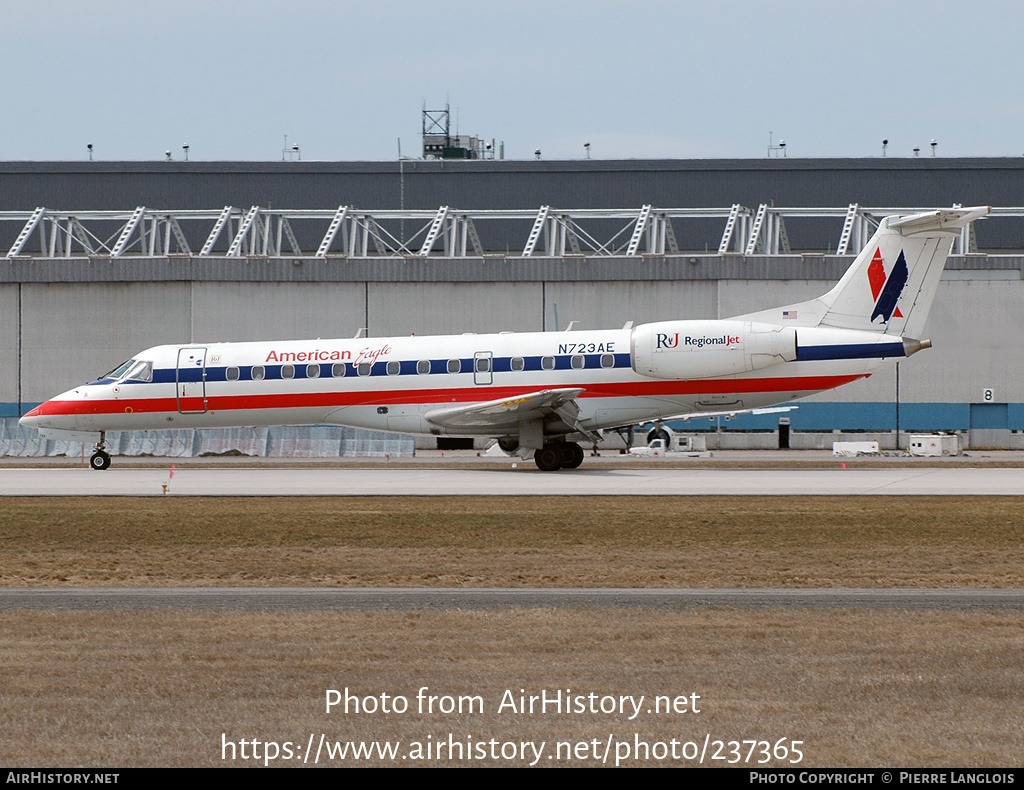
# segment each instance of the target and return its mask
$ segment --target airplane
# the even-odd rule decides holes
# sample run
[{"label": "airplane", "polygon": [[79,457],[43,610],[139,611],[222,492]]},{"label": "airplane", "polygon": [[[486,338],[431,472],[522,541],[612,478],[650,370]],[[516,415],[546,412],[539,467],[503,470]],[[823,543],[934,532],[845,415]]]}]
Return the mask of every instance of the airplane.
[{"label": "airplane", "polygon": [[932,346],[922,333],[953,240],[966,224],[987,214],[989,207],[943,209],[882,219],[874,236],[835,286],[820,298],[721,320],[678,319],[605,330],[291,341],[174,344],[148,348],[94,381],[62,393],[27,412],[19,424],[39,429],[43,437],[96,442],[89,464],[98,471],[111,466],[104,440],[108,431],[332,424],[418,435],[496,438],[503,451],[534,461],[541,471],[578,468],[585,457],[579,441],[597,442],[603,430],[670,418],[743,413],[790,401],[865,378],[883,366]]}]

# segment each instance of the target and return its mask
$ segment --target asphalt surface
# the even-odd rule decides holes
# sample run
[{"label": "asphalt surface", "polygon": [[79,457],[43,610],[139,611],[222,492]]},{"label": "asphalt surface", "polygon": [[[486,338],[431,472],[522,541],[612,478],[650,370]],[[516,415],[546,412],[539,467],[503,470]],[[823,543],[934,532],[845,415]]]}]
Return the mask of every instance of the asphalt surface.
[{"label": "asphalt surface", "polygon": [[511,462],[488,468],[385,468],[304,468],[286,465],[279,468],[180,468],[114,468],[100,472],[87,469],[49,468],[0,468],[0,496],[489,496],[593,496],[602,495],[686,496],[786,495],[997,496],[1024,495],[1024,468],[902,467],[897,468],[765,469],[594,467],[543,473],[531,463],[512,466]]},{"label": "asphalt surface", "polygon": [[702,607],[757,608],[826,608],[928,610],[1003,610],[1024,611],[1024,589],[894,589],[890,588],[726,589],[438,588],[184,588],[135,588],[0,588],[0,611],[29,609],[50,611],[188,609],[254,612],[277,611],[369,611],[425,609],[464,610],[523,608],[636,608],[673,609]]}]

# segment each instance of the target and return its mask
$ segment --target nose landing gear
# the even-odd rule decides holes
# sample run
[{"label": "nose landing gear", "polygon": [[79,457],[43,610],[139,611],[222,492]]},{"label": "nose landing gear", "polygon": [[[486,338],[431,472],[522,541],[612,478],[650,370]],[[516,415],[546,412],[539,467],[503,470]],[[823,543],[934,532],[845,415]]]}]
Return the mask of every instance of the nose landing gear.
[{"label": "nose landing gear", "polygon": [[105,432],[100,432],[100,441],[95,444],[93,454],[90,458],[90,468],[100,471],[105,470],[111,465],[111,457],[105,450]]}]

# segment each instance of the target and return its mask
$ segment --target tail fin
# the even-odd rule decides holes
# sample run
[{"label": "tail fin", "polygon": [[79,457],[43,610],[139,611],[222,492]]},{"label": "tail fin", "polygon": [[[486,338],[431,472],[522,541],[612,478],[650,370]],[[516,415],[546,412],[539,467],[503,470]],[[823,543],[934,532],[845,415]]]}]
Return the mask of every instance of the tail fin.
[{"label": "tail fin", "polygon": [[890,216],[883,219],[874,235],[835,287],[818,299],[757,314],[757,319],[775,323],[781,320],[792,326],[825,326],[879,332],[899,337],[921,337],[924,327],[952,242],[966,224],[989,213],[990,207],[944,209],[903,217]]}]

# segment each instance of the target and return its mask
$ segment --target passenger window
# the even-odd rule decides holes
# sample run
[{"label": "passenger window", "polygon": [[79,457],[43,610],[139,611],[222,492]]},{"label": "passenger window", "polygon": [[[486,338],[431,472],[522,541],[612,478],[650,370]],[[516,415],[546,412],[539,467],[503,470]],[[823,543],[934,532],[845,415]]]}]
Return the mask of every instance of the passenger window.
[{"label": "passenger window", "polygon": [[227,381],[237,381],[240,376],[240,372],[238,367],[232,366],[226,368],[225,375]]},{"label": "passenger window", "polygon": [[553,370],[555,367],[555,358],[551,356],[546,356],[542,358],[542,369],[547,370]]},{"label": "passenger window", "polygon": [[491,368],[491,358],[481,357],[476,359],[476,372],[489,372]]},{"label": "passenger window", "polygon": [[448,373],[459,373],[461,370],[461,360],[457,359],[449,359],[447,363],[447,369]]},{"label": "passenger window", "polygon": [[286,364],[281,367],[281,375],[282,379],[291,379],[294,377],[295,371],[294,365]]},{"label": "passenger window", "polygon": [[346,363],[335,363],[332,367],[332,377],[344,377],[346,374]]},{"label": "passenger window", "polygon": [[430,360],[419,360],[417,363],[417,373],[423,375],[430,373]]},{"label": "passenger window", "polygon": [[586,364],[586,358],[582,355],[574,355],[571,359],[571,365],[573,369],[584,369]]},{"label": "passenger window", "polygon": [[257,381],[265,379],[265,368],[262,366],[253,366],[251,373],[252,380]]},{"label": "passenger window", "polygon": [[372,366],[371,363],[363,362],[365,363],[360,363],[357,367],[357,374],[360,376],[370,376]]},{"label": "passenger window", "polygon": [[525,360],[521,357],[514,357],[511,359],[510,366],[512,371],[520,371],[524,370],[525,366]]},{"label": "passenger window", "polygon": [[316,364],[309,364],[306,369],[306,374],[307,378],[318,378],[320,375],[320,365]]},{"label": "passenger window", "polygon": [[603,354],[601,357],[601,368],[610,368],[614,367],[615,362],[613,354]]},{"label": "passenger window", "polygon": [[391,376],[398,375],[401,369],[401,362],[393,360],[387,362],[386,369],[387,375]]}]

